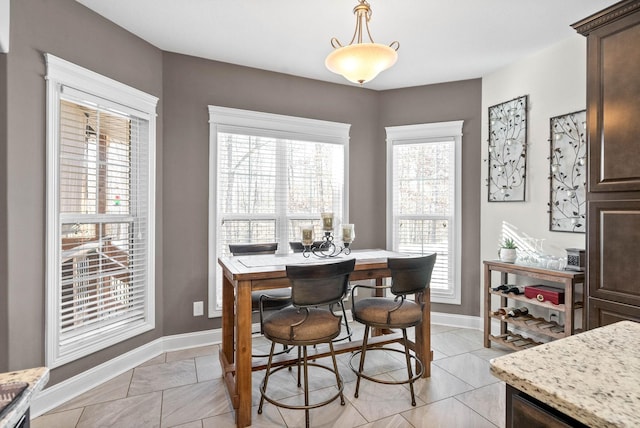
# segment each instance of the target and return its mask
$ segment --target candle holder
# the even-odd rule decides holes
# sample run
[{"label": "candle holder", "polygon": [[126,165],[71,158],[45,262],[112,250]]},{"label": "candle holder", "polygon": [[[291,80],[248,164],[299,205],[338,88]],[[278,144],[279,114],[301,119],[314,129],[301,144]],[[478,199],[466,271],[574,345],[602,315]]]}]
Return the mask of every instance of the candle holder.
[{"label": "candle holder", "polygon": [[309,258],[311,254],[321,258],[328,258],[335,257],[341,254],[349,255],[351,253],[350,242],[344,242],[344,247],[335,245],[332,231],[325,231],[321,245],[315,245],[311,244],[307,245],[303,244],[303,251],[302,253],[305,258]]}]

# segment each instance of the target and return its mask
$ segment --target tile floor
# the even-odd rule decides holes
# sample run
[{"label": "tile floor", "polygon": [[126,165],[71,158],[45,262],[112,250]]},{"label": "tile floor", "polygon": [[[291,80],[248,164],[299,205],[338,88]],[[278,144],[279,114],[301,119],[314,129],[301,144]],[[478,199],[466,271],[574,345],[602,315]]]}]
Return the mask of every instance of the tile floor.
[{"label": "tile floor", "polygon": [[[311,427],[358,427],[362,428],[401,427],[493,428],[504,427],[505,385],[489,373],[489,359],[510,352],[495,345],[490,349],[483,348],[481,331],[432,325],[432,347],[434,354],[431,378],[418,380],[416,384],[416,407],[411,407],[408,387],[362,381],[359,398],[354,398],[355,376],[347,364],[351,354],[338,355],[339,369],[345,381],[345,407],[337,400],[328,405],[311,411]],[[162,354],[33,420],[32,428],[101,427],[154,427],[219,428],[234,427],[234,415],[221,376],[217,345]],[[258,415],[259,385],[265,372],[253,372],[253,427],[304,427],[304,411],[278,408],[266,402],[262,415]],[[403,355],[395,352],[374,352],[367,356],[367,369],[389,378],[406,375]],[[302,390],[296,387],[295,371],[282,370],[270,379],[269,388],[275,397],[290,403],[300,401]],[[332,392],[334,379],[327,371],[309,372],[313,399]],[[269,350],[264,338],[254,339],[254,346]],[[355,323],[356,336],[363,333],[357,324]]]}]

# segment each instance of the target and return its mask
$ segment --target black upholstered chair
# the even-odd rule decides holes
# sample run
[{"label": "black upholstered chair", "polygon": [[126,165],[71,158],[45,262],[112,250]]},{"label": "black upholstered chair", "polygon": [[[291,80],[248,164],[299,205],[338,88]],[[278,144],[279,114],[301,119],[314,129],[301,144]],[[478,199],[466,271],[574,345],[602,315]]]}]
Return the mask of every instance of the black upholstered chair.
[{"label": "black upholstered chair", "polygon": [[[291,288],[279,288],[277,289],[253,291],[251,295],[252,305],[252,312],[259,313],[261,304],[265,311],[273,311],[281,309],[291,304]],[[278,243],[256,243],[246,244],[229,244],[229,250],[235,256],[251,255],[270,254],[275,254],[278,247]],[[252,354],[252,356],[257,358],[262,357],[266,357],[267,355]],[[260,324],[260,333],[262,333],[262,315],[261,313]]]},{"label": "black upholstered chair", "polygon": [[[328,404],[339,397],[344,406],[343,381],[338,369],[332,340],[340,335],[341,325],[341,317],[332,311],[321,306],[332,305],[341,301],[347,292],[349,277],[355,266],[355,258],[336,263],[313,265],[294,265],[285,267],[292,289],[292,306],[273,313],[264,319],[263,330],[264,336],[272,341],[271,349],[264,379],[260,387],[261,399],[257,413],[261,414],[265,400],[277,406],[290,409],[304,409],[306,426],[309,427],[309,410]],[[274,399],[266,393],[270,376],[274,373],[287,367],[286,365],[272,369],[273,356],[276,343],[302,348],[302,367],[304,371],[304,405],[290,405]],[[309,396],[308,366],[320,368],[334,373],[337,385],[337,393],[324,401],[312,403]],[[328,343],[334,368],[308,360],[307,346],[314,346],[323,343]],[[296,364],[300,370],[300,356]]]},{"label": "black upholstered chair", "polygon": [[278,248],[278,243],[245,243],[241,244],[229,244],[229,249],[231,253],[235,256],[248,255],[271,254],[275,254]]},{"label": "black upholstered chair", "polygon": [[[416,405],[413,383],[422,375],[424,368],[423,363],[415,355],[410,353],[406,329],[417,325],[422,322],[422,305],[412,300],[408,300],[406,296],[422,292],[430,285],[431,277],[436,258],[436,253],[428,256],[419,257],[393,258],[388,258],[388,266],[391,272],[392,286],[377,287],[366,285],[356,285],[351,290],[352,313],[355,320],[365,325],[362,348],[351,356],[349,363],[351,368],[358,375],[354,397],[358,397],[361,378],[380,383],[389,384],[405,384],[409,382],[412,405]],[[408,378],[396,381],[389,381],[374,377],[365,373],[365,361],[366,353],[374,350],[382,350],[405,353]],[[403,334],[404,352],[394,348],[377,347],[366,347],[369,333],[371,327],[385,329],[401,329]],[[358,288],[378,289],[382,288],[389,289],[395,297],[374,297],[366,298],[356,301],[354,297],[354,291]],[[360,360],[358,369],[354,368],[353,363],[354,357],[360,353]],[[412,358],[416,363],[416,374],[412,373],[411,362]]]},{"label": "black upholstered chair", "polygon": [[[339,303],[343,316],[343,322],[345,326],[346,334],[333,340],[335,342],[346,340],[352,341],[351,340],[353,333],[349,325],[344,304],[342,300]],[[305,249],[301,241],[290,241],[289,243],[291,250],[295,253],[300,253]],[[324,243],[324,241],[314,241],[311,247],[317,249],[321,247]],[[345,295],[347,295],[350,289],[348,289]]]}]

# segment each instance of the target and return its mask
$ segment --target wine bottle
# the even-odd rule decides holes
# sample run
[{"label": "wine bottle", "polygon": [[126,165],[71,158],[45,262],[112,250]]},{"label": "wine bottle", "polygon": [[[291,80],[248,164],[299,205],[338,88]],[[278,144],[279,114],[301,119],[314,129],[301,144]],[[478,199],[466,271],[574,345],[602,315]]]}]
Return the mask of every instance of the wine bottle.
[{"label": "wine bottle", "polygon": [[510,308],[510,311],[508,312],[508,316],[513,317],[518,317],[528,315],[529,311],[527,307],[523,307],[519,308]]},{"label": "wine bottle", "polygon": [[508,307],[500,307],[496,312],[496,314],[500,316],[503,319],[510,317],[509,313],[515,309],[516,308]]}]

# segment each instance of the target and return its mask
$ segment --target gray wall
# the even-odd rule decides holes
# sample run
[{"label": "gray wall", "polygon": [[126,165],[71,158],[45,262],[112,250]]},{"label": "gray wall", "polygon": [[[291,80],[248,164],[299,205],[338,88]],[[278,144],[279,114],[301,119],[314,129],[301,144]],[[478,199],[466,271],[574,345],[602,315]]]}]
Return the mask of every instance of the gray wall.
[{"label": "gray wall", "polygon": [[[1,285],[8,298],[1,309],[7,313],[9,330],[8,337],[0,346],[8,352],[7,368],[11,370],[44,365],[45,267],[45,244],[46,120],[45,65],[43,53],[47,52],[156,96],[162,99],[162,55],[161,51],[102,18],[73,0],[12,0],[11,5],[11,51],[6,55],[8,91],[6,98],[8,108],[6,156],[0,170],[6,171],[7,189],[7,207],[0,214],[0,222],[7,231],[6,241],[7,249],[3,262],[8,268],[6,283]],[[157,214],[158,228],[156,293],[158,305],[157,329],[52,371],[50,385],[162,336],[162,264],[162,201],[159,197]],[[160,103],[157,132],[158,166],[162,161],[162,106]],[[158,193],[162,195],[162,169],[158,168]]]},{"label": "gray wall", "polygon": [[[0,198],[6,190],[6,204],[0,202],[0,323],[6,318],[6,328],[0,326],[0,371],[44,365],[45,263],[45,156],[45,66],[42,53],[50,53],[159,97],[157,139],[156,330],[51,371],[51,385],[162,336],[219,327],[219,320],[192,316],[192,302],[207,299],[208,104],[350,123],[350,219],[357,227],[356,248],[385,247],[385,126],[464,119],[464,201],[463,206],[464,264],[479,265],[478,223],[478,196],[466,184],[479,180],[480,80],[382,92],[351,86],[333,84],[163,52],[105,20],[73,0],[11,0],[11,52],[0,56],[0,137],[6,133],[7,140],[0,150]],[[433,310],[478,315],[479,298],[468,278],[473,275],[465,267],[463,305],[459,307],[438,306]],[[2,93],[6,81],[7,95]]]},{"label": "gray wall", "polygon": [[0,54],[0,372],[6,371],[8,367],[8,336],[9,332],[8,313],[7,263],[7,224],[5,220],[5,214],[7,210],[6,188],[7,184],[6,165],[7,131],[7,54]]},{"label": "gray wall", "polygon": [[481,79],[476,79],[412,88],[381,92],[381,103],[380,124],[390,126],[458,120],[464,120],[462,146],[462,237],[461,262],[462,300],[460,306],[439,304],[432,304],[432,311],[476,316],[480,316],[480,288],[477,283],[480,276],[480,195],[478,183],[481,179],[481,121],[482,83]]},{"label": "gray wall", "polygon": [[377,137],[378,93],[362,88],[328,83],[164,52],[164,146],[165,160],[163,167],[165,182],[164,190],[165,290],[165,334],[175,334],[219,326],[219,319],[212,321],[202,317],[192,317],[192,301],[207,300],[208,161],[209,130],[207,105],[214,105],[348,123],[352,123],[350,135],[350,188],[359,190],[350,192],[350,221],[356,224],[358,236],[356,248],[383,247],[386,239],[378,232],[384,229],[384,178],[378,174],[385,161],[384,144]]}]

